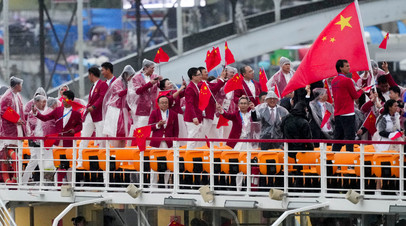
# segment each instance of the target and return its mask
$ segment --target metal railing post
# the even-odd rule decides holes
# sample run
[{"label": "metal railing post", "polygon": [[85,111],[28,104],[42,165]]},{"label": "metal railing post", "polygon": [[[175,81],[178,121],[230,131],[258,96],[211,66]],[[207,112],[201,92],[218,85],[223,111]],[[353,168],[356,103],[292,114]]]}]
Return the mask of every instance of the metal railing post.
[{"label": "metal railing post", "polygon": [[43,181],[44,183],[44,173],[45,171],[43,161],[43,154],[45,153],[44,144],[43,140],[40,140],[40,144],[39,157],[39,161],[40,177],[40,191],[41,189],[44,184]]},{"label": "metal railing post", "polygon": [[399,154],[400,155],[399,158],[399,184],[400,196],[403,196],[404,186],[404,152],[405,154],[404,150],[405,146],[403,144]]},{"label": "metal railing post", "polygon": [[327,164],[326,150],[327,144],[325,143],[320,143],[320,173],[321,179],[320,177],[321,187],[321,197],[323,197],[324,198],[327,192],[327,181],[326,176],[327,178],[327,173],[326,162]]},{"label": "metal railing post", "polygon": [[140,176],[139,180],[140,178],[140,188],[143,188],[144,186],[144,173],[145,175],[144,168],[144,160],[145,162],[144,156],[144,152],[142,151],[140,151]]},{"label": "metal railing post", "polygon": [[210,176],[209,174],[210,180],[209,180],[210,182],[210,190],[213,191],[214,189],[214,143],[212,142],[210,142],[210,152],[209,157],[210,167],[209,165],[210,169]]},{"label": "metal railing post", "polygon": [[365,168],[364,164],[365,158],[365,146],[364,144],[360,144],[360,194],[363,195],[365,194]]},{"label": "metal railing post", "polygon": [[18,185],[21,186],[22,184],[22,177],[23,171],[22,173],[23,159],[23,144],[21,140],[18,140],[17,147],[18,145],[16,152],[17,150],[17,156],[18,156],[17,160],[18,166]]},{"label": "metal railing post", "polygon": [[288,162],[288,143],[286,142],[284,142],[284,192],[285,194],[288,193],[288,188],[289,184],[288,177],[289,174],[288,169],[289,171]]},{"label": "metal railing post", "polygon": [[251,181],[253,178],[253,176],[251,174],[251,153],[252,155],[251,151],[253,150],[247,150],[247,195],[249,195],[251,191]]},{"label": "metal railing post", "polygon": [[[72,179],[71,184],[72,182],[72,188],[75,188],[76,180],[76,168],[77,152],[77,148],[81,148],[79,144],[79,147],[76,147],[76,140],[73,140],[73,145],[74,143],[72,150]],[[83,162],[83,159],[82,160]]]},{"label": "metal railing post", "polygon": [[180,178],[179,171],[179,147],[178,142],[174,141],[177,142],[174,145],[174,153],[173,151],[174,159],[174,164],[173,162],[174,170],[174,177],[173,181],[174,181],[173,193],[177,193],[179,189],[179,176]]},{"label": "metal railing post", "polygon": [[109,184],[110,180],[109,182],[110,172],[110,147],[109,140],[106,140],[106,150],[105,155],[106,153],[106,160],[105,158],[106,163],[105,167],[105,171],[104,173],[106,174],[105,178],[102,179],[105,179],[104,184],[105,184],[105,188],[109,188]]}]

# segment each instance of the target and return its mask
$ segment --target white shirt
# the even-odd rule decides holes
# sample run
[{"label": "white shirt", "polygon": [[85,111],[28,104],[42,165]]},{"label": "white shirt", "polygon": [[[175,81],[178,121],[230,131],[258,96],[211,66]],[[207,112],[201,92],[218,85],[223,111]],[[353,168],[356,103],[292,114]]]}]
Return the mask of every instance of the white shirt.
[{"label": "white shirt", "polygon": [[90,96],[92,96],[95,88],[97,84],[100,79],[96,81],[93,85],[91,91]]},{"label": "white shirt", "polygon": [[242,139],[246,139],[250,138],[248,137],[250,133],[251,129],[250,127],[251,117],[251,112],[242,113],[240,110],[240,116],[242,119],[242,129],[240,137]]},{"label": "white shirt", "polygon": [[112,82],[113,78],[114,80],[114,75],[112,78],[106,81],[107,85],[110,86]]},{"label": "white shirt", "polygon": [[167,122],[167,120],[169,116],[169,109],[168,109],[165,111],[160,110],[162,119],[163,120],[165,121],[164,128],[166,128]]},{"label": "white shirt", "polygon": [[151,81],[151,77],[146,75],[142,73],[145,83],[147,83]]},{"label": "white shirt", "polygon": [[65,127],[69,120],[72,112],[72,107],[68,108],[64,107],[63,116],[62,115],[63,119],[63,127]]},{"label": "white shirt", "polygon": [[246,83],[250,90],[253,98],[257,97],[256,96],[255,90],[255,86],[252,80],[246,81],[248,80],[244,80],[245,84]]},{"label": "white shirt", "polygon": [[282,72],[282,73],[284,76],[286,83],[288,83],[292,77],[292,76],[291,72],[287,73],[286,74]]}]

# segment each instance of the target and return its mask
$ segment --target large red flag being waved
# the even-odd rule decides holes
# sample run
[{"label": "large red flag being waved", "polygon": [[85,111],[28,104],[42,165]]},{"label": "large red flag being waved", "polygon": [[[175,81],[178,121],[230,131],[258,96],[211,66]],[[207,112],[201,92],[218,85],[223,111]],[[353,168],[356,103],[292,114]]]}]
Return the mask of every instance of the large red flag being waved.
[{"label": "large red flag being waved", "polygon": [[204,81],[200,89],[199,98],[199,106],[198,106],[201,111],[205,110],[205,109],[207,106],[211,97],[211,91],[210,91],[208,86],[207,85]]},{"label": "large red flag being waved", "polygon": [[159,63],[163,62],[167,62],[169,61],[169,57],[166,52],[165,53],[161,47],[158,50],[154,59],[154,62]]},{"label": "large red flag being waved", "polygon": [[225,43],[225,64],[228,65],[234,63],[235,61],[234,57],[231,51],[228,47],[227,40]]},{"label": "large red flag being waved", "polygon": [[243,83],[242,85],[243,79],[243,77],[237,73],[228,81],[227,82],[224,87],[224,92],[226,93],[239,89],[243,89]]},{"label": "large red flag being waved", "polygon": [[379,44],[379,48],[384,49],[388,48],[387,47],[387,41],[389,38],[389,33],[387,33],[384,38],[380,45]]},{"label": "large red flag being waved", "polygon": [[362,71],[369,70],[368,57],[363,35],[363,29],[360,25],[360,18],[357,12],[357,6],[355,3],[351,3],[330,22],[320,34],[313,44],[304,58],[296,72],[287,85],[282,94],[284,96],[297,89],[337,74],[335,66],[338,59],[346,59],[350,63],[351,71]]},{"label": "large red flag being waved", "polygon": [[148,138],[150,136],[151,132],[151,125],[146,125],[148,126],[140,127],[134,130],[134,135],[132,136],[136,137],[136,140],[132,142],[132,145],[134,145],[134,143],[137,145],[140,151],[145,151],[146,147],[146,138]]},{"label": "large red flag being waved", "polygon": [[265,71],[261,68],[260,67],[259,74],[259,81],[261,88],[262,91],[267,92],[268,92],[268,89],[266,83],[267,85],[268,80],[266,76],[266,75]]}]

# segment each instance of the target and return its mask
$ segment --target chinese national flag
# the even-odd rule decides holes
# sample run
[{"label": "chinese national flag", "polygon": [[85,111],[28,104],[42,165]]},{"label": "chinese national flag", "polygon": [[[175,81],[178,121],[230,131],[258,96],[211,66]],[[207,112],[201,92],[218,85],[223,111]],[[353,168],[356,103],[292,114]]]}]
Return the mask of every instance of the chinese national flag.
[{"label": "chinese national flag", "polygon": [[159,63],[163,62],[167,62],[169,61],[169,57],[166,52],[165,53],[161,47],[158,50],[154,59],[154,62]]},{"label": "chinese national flag", "polygon": [[375,124],[376,122],[376,117],[372,111],[370,111],[362,126],[366,128],[371,136],[377,131]]},{"label": "chinese national flag", "polygon": [[145,151],[146,147],[146,138],[148,138],[150,136],[151,132],[151,126],[149,125],[147,126],[141,127],[134,130],[134,134],[133,137],[136,137],[136,140],[132,142],[132,145],[137,145],[140,151]]},{"label": "chinese national flag", "polygon": [[327,101],[328,102],[331,104],[333,104],[333,101],[329,86],[327,82],[327,80],[325,80],[324,83],[324,87],[327,91],[328,98]]},{"label": "chinese national flag", "polygon": [[360,25],[359,16],[356,8],[359,4],[351,3],[330,22],[320,34],[311,47],[301,63],[299,67],[287,85],[282,94],[283,96],[299,88],[305,87],[307,85],[338,74],[335,67],[337,60],[342,59],[348,60],[352,71],[362,71],[369,70],[367,51],[363,36],[363,29]]},{"label": "chinese national flag", "polygon": [[56,141],[56,139],[51,139],[48,137],[57,137],[60,135],[57,133],[53,133],[55,134],[49,134],[44,137],[47,139],[44,139],[44,147],[47,148],[52,147]]},{"label": "chinese national flag", "polygon": [[8,107],[4,113],[2,117],[8,121],[9,121],[13,123],[17,123],[20,118],[20,115],[13,109],[14,108]]},{"label": "chinese national flag", "polygon": [[357,72],[352,72],[352,80],[356,83],[360,78],[360,77]]},{"label": "chinese national flag", "polygon": [[210,91],[208,86],[207,86],[206,82],[203,82],[201,88],[200,87],[199,100],[199,108],[201,111],[205,110],[205,109],[207,106],[211,97],[211,91]]},{"label": "chinese national flag", "polygon": [[266,76],[266,75],[265,71],[261,68],[260,67],[259,74],[259,81],[261,88],[262,91],[267,92],[268,92],[268,89],[266,83],[267,85],[268,80]]},{"label": "chinese national flag", "polygon": [[331,115],[331,112],[326,109],[324,116],[322,120],[320,128],[323,128],[328,121]]},{"label": "chinese national flag", "polygon": [[387,47],[387,41],[389,38],[389,33],[387,33],[384,38],[380,45],[379,44],[379,48],[384,49],[388,48]]},{"label": "chinese national flag", "polygon": [[243,83],[242,85],[243,79],[243,77],[237,73],[228,81],[227,82],[224,87],[224,92],[226,93],[239,89],[243,89]]},{"label": "chinese national flag", "polygon": [[216,48],[213,47],[212,52],[208,51],[207,54],[205,62],[206,62],[206,68],[209,73],[212,69],[213,69],[219,64],[221,63],[221,57],[220,52],[218,47]]},{"label": "chinese national flag", "polygon": [[85,108],[85,106],[77,102],[67,99],[65,99],[66,103],[67,103],[73,107],[71,108],[75,111],[79,111],[84,108]]},{"label": "chinese national flag", "polygon": [[277,85],[275,82],[274,87],[274,91],[278,98],[281,98],[279,90]]},{"label": "chinese national flag", "polygon": [[225,64],[228,65],[234,63],[235,61],[234,57],[231,51],[228,47],[227,40],[225,43]]},{"label": "chinese national flag", "polygon": [[225,118],[222,114],[220,114],[218,122],[216,128],[218,129],[223,126],[227,126],[229,125],[228,122],[229,120]]}]

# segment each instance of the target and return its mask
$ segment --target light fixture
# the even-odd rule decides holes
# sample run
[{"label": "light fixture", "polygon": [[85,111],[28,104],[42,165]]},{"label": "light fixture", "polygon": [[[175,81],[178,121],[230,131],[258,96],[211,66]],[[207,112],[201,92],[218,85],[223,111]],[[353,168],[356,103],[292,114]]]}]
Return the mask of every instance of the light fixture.
[{"label": "light fixture", "polygon": [[345,198],[354,204],[357,204],[362,198],[363,200],[363,195],[361,195],[355,191],[354,191],[350,189],[346,194]]},{"label": "light fixture", "polygon": [[279,200],[277,201],[283,200],[284,197],[288,195],[286,194],[281,190],[272,188],[269,191],[269,197],[274,200]]},{"label": "light fixture", "polygon": [[389,208],[389,212],[392,213],[405,213],[406,211],[406,206],[392,205],[390,205]]},{"label": "light fixture", "polygon": [[258,204],[258,202],[256,201],[238,200],[226,200],[224,206],[226,208],[257,208]]},{"label": "light fixture", "polygon": [[139,197],[142,192],[142,189],[137,188],[135,185],[131,184],[128,187],[127,185],[126,191],[129,195],[135,199],[135,198]]},{"label": "light fixture", "polygon": [[196,206],[196,200],[194,199],[190,199],[176,198],[171,197],[173,196],[168,196],[170,197],[164,199],[164,205],[167,206],[184,207],[191,207]]},{"label": "light fixture", "polygon": [[205,186],[201,186],[203,187],[199,188],[199,191],[204,201],[204,202],[208,203],[212,203],[214,199],[214,192],[212,191],[210,191],[210,187],[207,185]]}]

